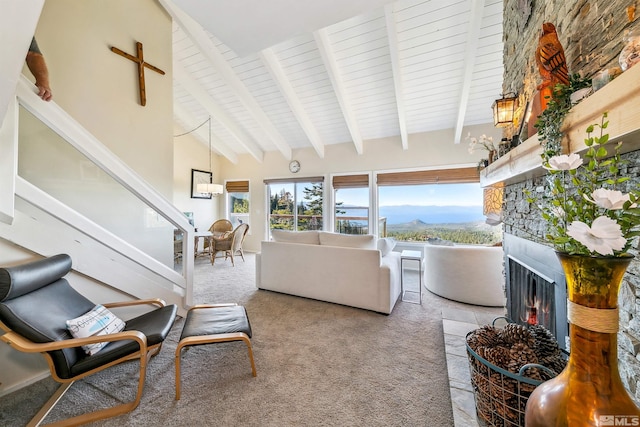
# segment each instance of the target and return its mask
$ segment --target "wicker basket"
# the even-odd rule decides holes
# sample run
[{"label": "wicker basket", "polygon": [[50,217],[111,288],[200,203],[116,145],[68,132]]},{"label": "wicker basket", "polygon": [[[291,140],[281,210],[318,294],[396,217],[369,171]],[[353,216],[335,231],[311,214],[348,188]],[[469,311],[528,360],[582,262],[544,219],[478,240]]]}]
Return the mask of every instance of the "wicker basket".
[{"label": "wicker basket", "polygon": [[467,334],[466,346],[470,367],[471,381],[474,392],[477,416],[480,426],[512,427],[519,426],[524,426],[524,419],[525,409],[528,398],[535,388],[544,381],[527,377],[528,372],[539,371],[543,371],[548,380],[558,374],[543,365],[535,364],[527,364],[521,367],[518,374],[503,369],[491,363],[475,352],[468,344],[468,337],[476,331],[472,331]]}]

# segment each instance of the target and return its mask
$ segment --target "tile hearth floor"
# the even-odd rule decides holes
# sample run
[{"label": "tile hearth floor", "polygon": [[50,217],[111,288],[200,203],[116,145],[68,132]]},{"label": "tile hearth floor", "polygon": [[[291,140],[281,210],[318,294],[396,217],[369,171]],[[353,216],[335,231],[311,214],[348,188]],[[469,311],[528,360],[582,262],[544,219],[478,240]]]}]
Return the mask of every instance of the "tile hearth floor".
[{"label": "tile hearth floor", "polygon": [[[441,309],[450,390],[455,427],[479,427],[475,410],[474,394],[472,390],[465,338],[467,333],[484,325],[491,324],[496,317],[505,316],[505,308],[477,306],[461,303],[437,296],[424,288],[423,293],[423,304],[437,304]],[[417,272],[405,271],[405,277],[407,289],[417,289]]]},{"label": "tile hearth floor", "polygon": [[466,344],[465,337],[468,332],[486,324],[491,324],[496,317],[504,315],[504,308],[482,307],[448,301],[450,305],[442,308],[442,316],[448,372],[455,427],[474,427],[478,426],[475,409],[474,395],[472,390],[468,360],[466,352]]}]

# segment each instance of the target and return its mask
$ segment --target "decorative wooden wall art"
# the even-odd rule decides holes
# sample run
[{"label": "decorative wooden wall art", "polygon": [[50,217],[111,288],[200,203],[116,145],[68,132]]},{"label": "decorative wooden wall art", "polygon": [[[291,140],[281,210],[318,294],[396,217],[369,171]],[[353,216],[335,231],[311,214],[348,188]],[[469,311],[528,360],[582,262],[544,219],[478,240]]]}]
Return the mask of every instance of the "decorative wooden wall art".
[{"label": "decorative wooden wall art", "polygon": [[143,44],[140,42],[136,42],[137,52],[137,56],[131,55],[115,47],[110,47],[111,51],[124,57],[138,64],[139,92],[141,106],[146,106],[146,97],[145,80],[144,67],[148,68],[162,75],[166,75],[164,71],[144,61],[143,54]]}]

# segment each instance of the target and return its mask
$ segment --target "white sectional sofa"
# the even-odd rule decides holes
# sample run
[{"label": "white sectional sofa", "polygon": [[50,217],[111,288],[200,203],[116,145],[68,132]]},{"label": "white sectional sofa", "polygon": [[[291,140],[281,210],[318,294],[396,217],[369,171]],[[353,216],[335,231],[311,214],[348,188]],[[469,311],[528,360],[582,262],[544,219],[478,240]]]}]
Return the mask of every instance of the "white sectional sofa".
[{"label": "white sectional sofa", "polygon": [[438,295],[452,300],[475,305],[504,307],[505,303],[503,264],[504,253],[502,247],[474,245],[441,245],[425,244],[425,288]]},{"label": "white sectional sofa", "polygon": [[401,292],[400,271],[400,254],[392,251],[393,245],[389,239],[378,239],[372,235],[347,235],[318,231],[293,232],[278,230],[272,230],[273,241],[262,241],[261,252],[256,255],[256,284],[259,289],[275,291],[374,311],[387,314],[391,313]]}]

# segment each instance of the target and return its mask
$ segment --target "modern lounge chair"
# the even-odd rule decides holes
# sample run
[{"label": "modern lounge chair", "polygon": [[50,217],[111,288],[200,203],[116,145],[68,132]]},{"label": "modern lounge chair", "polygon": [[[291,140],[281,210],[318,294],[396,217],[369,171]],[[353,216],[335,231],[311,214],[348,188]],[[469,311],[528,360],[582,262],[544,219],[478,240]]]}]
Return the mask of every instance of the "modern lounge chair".
[{"label": "modern lounge chair", "polygon": [[[63,383],[28,425],[38,425],[75,381],[125,361],[139,359],[139,373],[137,394],[134,401],[76,416],[55,424],[64,426],[77,425],[126,413],[136,408],[142,398],[147,363],[150,357],[158,353],[174,322],[177,310],[176,305],[167,305],[160,299],[129,301],[119,303],[96,305],[76,291],[63,277],[71,270],[71,259],[68,255],[63,254],[13,267],[0,268],[0,327],[5,333],[0,339],[19,351],[30,353],[41,353],[47,361],[53,380]],[[108,309],[132,305],[147,304],[156,308],[130,320],[121,321]],[[108,323],[109,327],[101,331],[105,335],[94,335],[78,333],[89,330],[89,324],[99,328]],[[111,333],[109,328],[116,323],[121,332]],[[106,343],[102,349],[90,348],[97,343]],[[76,335],[90,335],[84,338],[73,338],[71,331]]]}]

